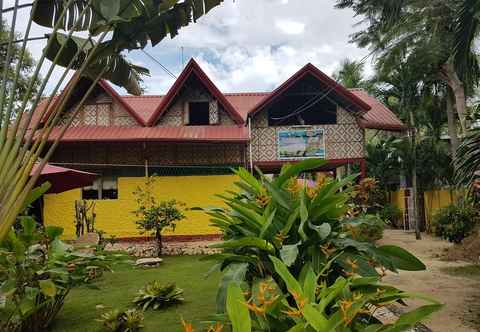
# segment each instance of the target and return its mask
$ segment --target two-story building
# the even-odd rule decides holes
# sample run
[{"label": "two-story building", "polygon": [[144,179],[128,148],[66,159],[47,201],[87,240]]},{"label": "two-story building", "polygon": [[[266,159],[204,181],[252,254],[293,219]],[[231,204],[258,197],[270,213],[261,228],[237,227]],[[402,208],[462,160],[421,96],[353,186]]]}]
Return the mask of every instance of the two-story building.
[{"label": "two-story building", "polygon": [[[60,141],[50,163],[98,173],[99,177],[94,186],[45,197],[44,216],[45,223],[64,226],[68,238],[74,236],[74,201],[80,199],[95,199],[96,227],[121,238],[138,237],[132,212],[137,207],[132,194],[136,187],[143,184],[147,175],[158,174],[155,191],[158,199],[175,199],[185,202],[189,207],[219,205],[219,200],[214,195],[234,187],[235,176],[231,172],[231,167],[258,167],[268,174],[278,172],[282,165],[307,158],[322,158],[328,162],[321,171],[335,172],[350,165],[359,165],[361,172],[365,175],[365,131],[369,129],[389,131],[404,131],[404,125],[387,107],[362,90],[344,88],[312,65],[308,64],[272,92],[222,93],[194,60],[191,60],[165,96],[120,96],[106,81],[101,81]],[[209,237],[219,232],[209,225],[208,217],[199,212],[187,211],[187,220],[180,222],[175,235],[186,238],[197,237]],[[57,128],[50,136],[53,141],[61,129]],[[69,103],[71,110],[81,91]],[[64,117],[70,117],[68,109]]]}]

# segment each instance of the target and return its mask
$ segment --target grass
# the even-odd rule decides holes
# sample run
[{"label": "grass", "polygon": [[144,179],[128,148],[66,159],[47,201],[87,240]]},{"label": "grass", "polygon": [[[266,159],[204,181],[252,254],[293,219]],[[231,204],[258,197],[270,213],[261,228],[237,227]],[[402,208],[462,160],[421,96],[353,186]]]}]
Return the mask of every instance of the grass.
[{"label": "grass", "polygon": [[158,280],[162,282],[176,282],[177,286],[184,290],[185,303],[159,311],[149,310],[145,312],[145,328],[141,331],[159,331],[172,332],[183,331],[181,324],[182,317],[187,321],[191,321],[198,327],[203,325],[199,323],[215,313],[215,300],[220,274],[215,272],[206,279],[204,276],[212,266],[212,261],[199,261],[200,256],[181,256],[179,257],[165,257],[161,267],[149,269],[140,269],[129,265],[116,267],[114,273],[106,273],[96,284],[100,289],[93,289],[86,287],[82,287],[72,290],[68,296],[65,305],[52,326],[52,332],[66,331],[71,332],[99,331],[102,325],[96,320],[103,311],[95,309],[97,305],[103,305],[107,307],[126,308],[132,305],[132,301],[137,291],[149,281]]},{"label": "grass", "polygon": [[442,270],[449,275],[458,276],[464,277],[476,280],[480,280],[480,265],[466,265],[464,266],[443,268]]}]

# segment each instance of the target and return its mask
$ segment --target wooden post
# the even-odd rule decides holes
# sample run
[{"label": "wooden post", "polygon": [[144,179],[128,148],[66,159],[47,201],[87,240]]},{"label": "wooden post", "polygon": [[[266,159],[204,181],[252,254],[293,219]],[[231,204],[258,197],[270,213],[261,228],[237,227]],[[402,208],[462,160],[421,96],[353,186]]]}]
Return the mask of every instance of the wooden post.
[{"label": "wooden post", "polygon": [[365,179],[367,175],[367,170],[366,161],[363,159],[362,159],[359,164],[360,164],[361,174],[361,179]]}]

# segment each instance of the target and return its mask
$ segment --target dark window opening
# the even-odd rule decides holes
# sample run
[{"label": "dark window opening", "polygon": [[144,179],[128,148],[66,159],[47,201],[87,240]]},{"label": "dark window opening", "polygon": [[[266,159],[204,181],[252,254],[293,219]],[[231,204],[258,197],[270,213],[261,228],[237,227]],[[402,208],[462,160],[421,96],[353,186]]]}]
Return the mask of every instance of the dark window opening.
[{"label": "dark window opening", "polygon": [[333,102],[326,98],[318,100],[320,98],[318,93],[306,93],[304,94],[294,94],[282,97],[279,101],[272,105],[269,110],[269,126],[283,126],[306,125],[320,125],[337,124],[337,105]]},{"label": "dark window opening", "polygon": [[99,200],[118,199],[118,188],[117,177],[111,176],[105,176],[101,178],[96,180],[95,181],[92,186],[84,187],[82,191],[82,199],[91,200]]},{"label": "dark window opening", "polygon": [[207,102],[190,102],[189,105],[189,125],[195,126],[196,125],[209,125],[209,103]]}]

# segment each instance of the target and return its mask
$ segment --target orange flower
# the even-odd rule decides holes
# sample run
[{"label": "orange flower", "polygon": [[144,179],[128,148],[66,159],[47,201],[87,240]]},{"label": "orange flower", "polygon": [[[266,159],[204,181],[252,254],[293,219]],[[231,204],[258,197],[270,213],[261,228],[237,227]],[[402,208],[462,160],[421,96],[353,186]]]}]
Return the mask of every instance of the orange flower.
[{"label": "orange flower", "polygon": [[185,332],[196,332],[191,323],[185,322],[182,318],[182,324]]},{"label": "orange flower", "polygon": [[223,325],[222,325],[219,323],[217,323],[216,326],[210,326],[208,330],[206,331],[209,332],[222,332],[223,330]]},{"label": "orange flower", "polygon": [[346,262],[347,264],[348,265],[349,265],[352,270],[352,272],[356,272],[357,271],[359,267],[357,263],[357,260],[353,260],[353,262],[349,257]]},{"label": "orange flower", "polygon": [[250,303],[244,302],[242,303],[247,306],[248,309],[258,315],[265,316],[266,312],[266,308],[263,306],[258,306],[254,303]]},{"label": "orange flower", "polygon": [[284,313],[288,316],[294,318],[302,317],[302,315],[301,311],[295,309],[291,309],[287,311],[282,310],[282,313]]},{"label": "orange flower", "polygon": [[257,204],[264,208],[266,206],[270,203],[271,199],[272,198],[266,195],[259,195],[261,196],[257,196],[256,200]]}]

